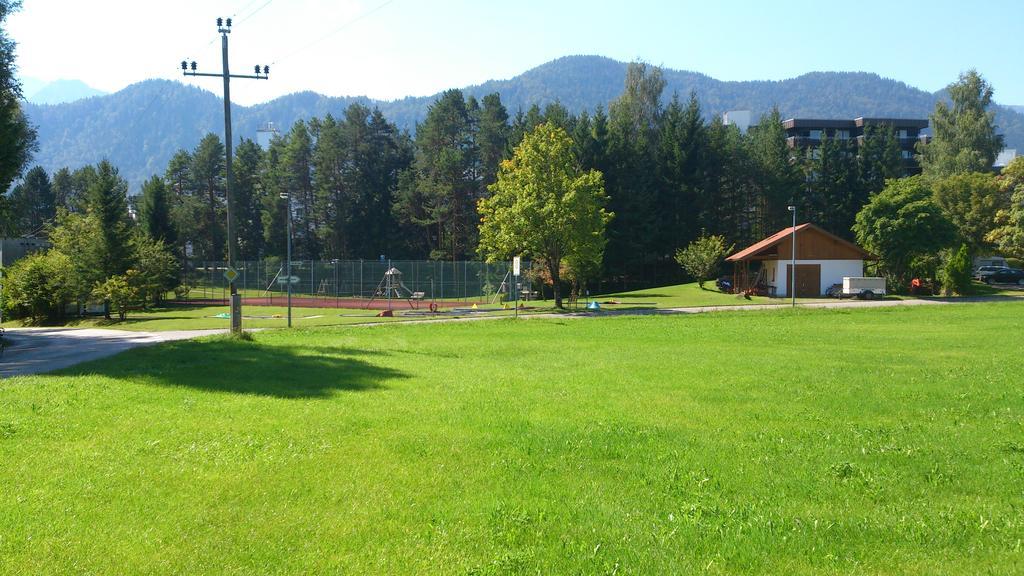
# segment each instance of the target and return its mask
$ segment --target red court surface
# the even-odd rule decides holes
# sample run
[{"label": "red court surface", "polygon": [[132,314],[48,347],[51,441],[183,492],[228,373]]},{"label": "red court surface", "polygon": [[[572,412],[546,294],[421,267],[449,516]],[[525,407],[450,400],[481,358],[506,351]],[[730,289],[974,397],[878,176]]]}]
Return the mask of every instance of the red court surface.
[{"label": "red court surface", "polygon": [[[292,296],[292,307],[323,308],[333,308],[387,310],[389,306],[387,299],[376,299],[371,302],[367,299],[351,298],[298,297]],[[247,297],[242,299],[242,306],[287,306],[287,296],[275,296],[271,297]],[[412,309],[429,310],[431,300],[406,300],[392,299],[390,305],[391,309],[407,310]],[[468,307],[474,304],[483,305],[486,301],[460,300],[436,300],[438,308],[446,309],[457,307]],[[228,299],[194,299],[173,301],[172,304],[185,305],[229,305]]]}]

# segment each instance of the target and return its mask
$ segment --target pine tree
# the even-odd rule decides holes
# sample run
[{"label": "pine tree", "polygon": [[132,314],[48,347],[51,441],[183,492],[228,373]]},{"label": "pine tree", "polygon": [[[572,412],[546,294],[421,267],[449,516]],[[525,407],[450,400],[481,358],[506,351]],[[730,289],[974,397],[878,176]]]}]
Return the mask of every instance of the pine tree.
[{"label": "pine tree", "polygon": [[789,213],[786,207],[796,201],[801,193],[804,183],[796,157],[796,153],[788,146],[781,116],[777,107],[773,107],[769,113],[762,116],[757,126],[751,128],[747,140],[749,153],[756,172],[755,180],[757,184],[751,208],[755,218],[752,223],[755,236],[762,237],[789,225]]},{"label": "pine tree", "polygon": [[475,139],[478,147],[481,168],[480,177],[482,191],[485,195],[487,187],[496,181],[499,164],[506,154],[510,130],[508,113],[502,103],[498,92],[484,96],[477,128],[478,132]]},{"label": "pine tree", "polygon": [[22,182],[15,186],[10,196],[10,203],[12,211],[11,223],[13,223],[12,232],[18,235],[35,235],[41,233],[46,225],[52,224],[56,214],[56,204],[51,182],[47,173],[42,167],[36,166],[27,172]]},{"label": "pine tree", "polygon": [[860,194],[857,204],[861,206],[866,203],[871,194],[879,192],[884,188],[886,179],[904,176],[898,141],[893,126],[885,124],[867,124],[864,129],[864,135],[858,147],[857,163],[858,167],[858,179],[861,185]]},{"label": "pine tree", "polygon": [[823,135],[819,146],[815,149],[808,150],[807,175],[807,188],[802,202],[798,203],[799,208],[807,221],[813,222],[832,233],[849,239],[854,238],[851,229],[856,214],[862,206],[856,192],[860,185],[857,179],[857,174],[855,157],[849,141],[833,136]]},{"label": "pine tree", "polygon": [[650,263],[671,253],[657,245],[657,159],[662,108],[660,101],[665,82],[661,70],[641,63],[631,63],[627,70],[624,93],[609,106],[609,138],[606,186],[610,199],[610,208],[617,216],[609,226],[607,251],[605,260],[608,269],[623,275],[638,277]]},{"label": "pine tree", "polygon": [[423,208],[404,206],[399,208],[399,212],[430,228],[430,257],[438,259],[462,259],[476,253],[475,238],[479,218],[476,211],[476,199],[479,184],[471,174],[475,152],[470,119],[462,93],[457,90],[448,90],[429,109],[424,123],[418,127],[416,135],[415,180],[415,191],[407,190],[402,195],[403,202],[422,202]]},{"label": "pine tree", "polygon": [[243,139],[236,148],[233,168],[234,184],[233,194],[234,200],[234,219],[239,260],[255,260],[262,254],[263,242],[263,234],[260,210],[260,197],[259,182],[263,151],[252,139]]},{"label": "pine tree", "polygon": [[225,208],[225,148],[217,135],[210,133],[205,136],[192,154],[188,170],[190,184],[197,201],[201,200],[203,208],[202,213],[193,243],[197,258],[209,261],[220,261],[226,259],[225,226],[226,221]]},{"label": "pine tree", "polygon": [[286,146],[286,138],[274,137],[264,155],[263,169],[260,176],[261,188],[260,208],[263,233],[263,247],[265,255],[284,257],[287,251],[288,201],[280,196],[287,191],[282,161]]},{"label": "pine tree", "polygon": [[317,232],[321,221],[317,208],[313,185],[313,173],[312,158],[313,138],[306,122],[299,120],[293,126],[287,137],[283,155],[281,160],[286,191],[291,195],[291,202],[294,216],[293,227],[293,257],[301,259],[316,259],[321,256],[321,248]]},{"label": "pine tree", "polygon": [[128,211],[127,194],[128,184],[119,174],[117,169],[105,160],[96,165],[96,179],[88,189],[86,200],[88,214],[94,218],[99,230],[98,249],[100,253],[96,259],[104,278],[124,274],[130,266],[132,256],[131,243],[131,231]]},{"label": "pine tree", "polygon": [[163,242],[167,246],[172,247],[177,245],[177,233],[171,218],[167,187],[163,179],[158,176],[154,176],[143,184],[140,211],[140,218],[143,230],[150,239]]},{"label": "pine tree", "polygon": [[695,93],[692,92],[684,109],[676,93],[664,114],[659,151],[658,239],[656,243],[670,254],[687,245],[699,235],[699,221],[706,198],[707,187],[708,137],[707,128]]}]

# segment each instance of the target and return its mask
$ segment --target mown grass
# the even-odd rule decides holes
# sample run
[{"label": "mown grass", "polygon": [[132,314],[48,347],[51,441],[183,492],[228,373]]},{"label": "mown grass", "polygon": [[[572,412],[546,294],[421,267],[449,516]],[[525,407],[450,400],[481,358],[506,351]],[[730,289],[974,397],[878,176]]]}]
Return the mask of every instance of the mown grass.
[{"label": "mown grass", "polygon": [[[715,306],[730,306],[756,304],[790,304],[788,299],[754,296],[747,298],[741,295],[724,293],[718,290],[714,281],[707,281],[703,289],[696,282],[627,292],[620,292],[593,297],[600,302],[615,301],[621,303],[613,308],[636,307],[667,308]],[[801,302],[818,301],[815,299],[800,299]]]},{"label": "mown grass", "polygon": [[251,342],[212,338],[141,349],[52,375],[6,379],[0,387],[0,572],[12,574],[116,573],[307,574],[690,574],[1004,574],[1024,571],[1024,393],[1020,379],[1022,302],[857,310],[791,310],[691,316],[562,319],[262,332]]},{"label": "mown grass", "polygon": [[[230,319],[216,316],[229,313],[229,307],[217,305],[171,305],[147,310],[133,310],[128,313],[125,321],[118,320],[116,314],[109,320],[99,316],[69,319],[62,326],[81,328],[104,328],[134,331],[155,331],[218,329],[228,329]],[[378,317],[379,310],[361,309],[293,307],[292,312],[293,327],[329,326],[429,319],[433,317],[424,309],[414,316],[403,310],[395,310],[395,317]],[[287,326],[287,308],[283,306],[261,306],[243,305],[243,325],[244,329],[259,328],[283,328]],[[491,315],[512,315],[512,310],[502,310],[500,306],[480,306],[482,310]],[[446,313],[436,317],[450,318],[466,316],[471,314]],[[25,324],[17,320],[4,323],[4,327],[18,327]]]}]

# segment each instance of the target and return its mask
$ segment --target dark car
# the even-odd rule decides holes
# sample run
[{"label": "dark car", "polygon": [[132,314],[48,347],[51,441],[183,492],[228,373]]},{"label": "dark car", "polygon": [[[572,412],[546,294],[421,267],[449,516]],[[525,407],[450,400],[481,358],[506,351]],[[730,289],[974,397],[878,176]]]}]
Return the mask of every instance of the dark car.
[{"label": "dark car", "polygon": [[995,272],[1001,271],[1009,269],[1009,268],[1005,266],[1000,266],[989,265],[985,266],[982,266],[976,269],[973,275],[974,278],[978,280],[983,281],[984,277]]},{"label": "dark car", "polygon": [[1015,284],[1024,285],[1024,270],[1005,267],[991,267],[996,269],[983,271],[979,270],[979,279],[983,282],[989,284]]}]

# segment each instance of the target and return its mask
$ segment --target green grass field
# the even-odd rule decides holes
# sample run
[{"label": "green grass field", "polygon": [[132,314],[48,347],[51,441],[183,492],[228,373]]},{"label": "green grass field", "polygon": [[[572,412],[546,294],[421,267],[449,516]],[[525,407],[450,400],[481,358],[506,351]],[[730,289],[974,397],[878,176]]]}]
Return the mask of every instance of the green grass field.
[{"label": "green grass field", "polygon": [[258,332],[253,342],[208,338],[141,349],[56,374],[3,380],[0,391],[0,573],[353,574],[1003,574],[1024,572],[1024,393],[1021,376],[1023,302],[856,310],[788,310],[688,316],[557,319]]},{"label": "green grass field", "polygon": [[[753,304],[788,304],[790,300],[755,296],[748,299],[740,295],[723,293],[718,290],[714,281],[706,281],[704,289],[700,288],[696,282],[627,292],[620,292],[593,297],[600,302],[612,300],[622,303],[618,307],[641,307],[664,308],[713,306],[729,306]],[[800,301],[812,301],[806,299]]]}]

